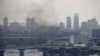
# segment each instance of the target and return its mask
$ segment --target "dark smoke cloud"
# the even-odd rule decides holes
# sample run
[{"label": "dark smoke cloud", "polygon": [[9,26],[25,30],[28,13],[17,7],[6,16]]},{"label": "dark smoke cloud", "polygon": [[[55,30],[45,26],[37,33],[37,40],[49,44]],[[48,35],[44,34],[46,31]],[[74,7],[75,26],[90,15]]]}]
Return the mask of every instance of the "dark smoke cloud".
[{"label": "dark smoke cloud", "polygon": [[30,0],[26,2],[24,1],[26,0],[0,0],[0,23],[2,23],[2,19],[4,16],[8,16],[10,22],[15,21],[15,20],[21,22],[25,22],[26,18],[29,17],[34,17],[39,24],[46,25],[52,25],[56,23],[55,20],[56,22],[55,11],[53,9],[52,5],[51,7],[52,2],[47,2],[45,5],[47,6],[42,6],[39,4],[34,3],[32,0]]}]

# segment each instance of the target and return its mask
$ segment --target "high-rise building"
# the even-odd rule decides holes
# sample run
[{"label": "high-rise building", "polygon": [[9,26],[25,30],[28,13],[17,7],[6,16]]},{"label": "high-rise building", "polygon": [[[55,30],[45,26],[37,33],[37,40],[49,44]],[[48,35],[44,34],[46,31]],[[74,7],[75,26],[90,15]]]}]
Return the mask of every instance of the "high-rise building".
[{"label": "high-rise building", "polygon": [[3,35],[3,28],[1,24],[0,26],[0,37],[4,36]]},{"label": "high-rise building", "polygon": [[26,20],[26,29],[29,33],[31,30],[31,19],[28,17]]},{"label": "high-rise building", "polygon": [[34,32],[35,31],[36,23],[35,25],[35,20],[32,16],[31,21],[31,31]]},{"label": "high-rise building", "polygon": [[91,32],[92,30],[97,28],[98,26],[98,24],[96,18],[91,18],[93,19],[86,21],[88,22],[82,22],[81,25],[81,34],[87,35],[91,36]]},{"label": "high-rise building", "polygon": [[97,28],[98,24],[96,18],[91,18],[93,19],[86,21],[88,22],[82,22],[81,24],[81,28],[84,29],[90,30],[95,29]]},{"label": "high-rise building", "polygon": [[26,28],[28,32],[32,32],[35,31],[35,24],[36,26],[35,19],[33,18],[27,18],[26,21]]},{"label": "high-rise building", "polygon": [[71,29],[71,17],[69,16],[67,16],[66,27],[67,30],[70,31],[71,31],[72,27]]},{"label": "high-rise building", "polygon": [[3,26],[4,30],[8,30],[8,17],[5,16],[3,20]]},{"label": "high-rise building", "polygon": [[21,32],[23,30],[21,25],[17,22],[16,21],[11,23],[10,23],[9,27],[10,25],[9,30],[12,31]]},{"label": "high-rise building", "polygon": [[64,31],[65,29],[65,23],[61,22],[59,25],[60,31]]},{"label": "high-rise building", "polygon": [[79,29],[79,17],[77,13],[74,15],[74,31],[78,31]]},{"label": "high-rise building", "polygon": [[91,29],[96,29],[98,25],[96,18],[92,18],[91,20],[88,20],[88,28]]},{"label": "high-rise building", "polygon": [[81,25],[81,29],[87,29],[88,27],[88,22],[82,22]]}]

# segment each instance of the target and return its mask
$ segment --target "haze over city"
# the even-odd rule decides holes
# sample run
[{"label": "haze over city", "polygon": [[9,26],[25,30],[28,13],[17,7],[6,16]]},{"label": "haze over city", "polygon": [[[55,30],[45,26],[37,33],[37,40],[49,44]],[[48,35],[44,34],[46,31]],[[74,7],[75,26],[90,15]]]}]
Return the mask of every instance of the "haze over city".
[{"label": "haze over city", "polygon": [[62,21],[65,22],[66,22],[66,18],[67,16],[71,16],[72,21],[73,19],[73,15],[76,13],[80,14],[79,15],[79,21],[80,19],[79,23],[80,22],[89,20],[87,19],[96,18],[99,24],[100,24],[100,5],[99,7],[100,3],[100,0],[8,0],[10,1],[6,0],[0,0],[0,24],[2,24],[3,17],[6,16],[8,17],[10,22],[17,21],[21,23],[25,23],[25,19],[28,17],[34,17],[39,23],[43,24],[47,23],[51,25],[55,25]]},{"label": "haze over city", "polygon": [[100,56],[100,0],[0,0],[0,56]]}]

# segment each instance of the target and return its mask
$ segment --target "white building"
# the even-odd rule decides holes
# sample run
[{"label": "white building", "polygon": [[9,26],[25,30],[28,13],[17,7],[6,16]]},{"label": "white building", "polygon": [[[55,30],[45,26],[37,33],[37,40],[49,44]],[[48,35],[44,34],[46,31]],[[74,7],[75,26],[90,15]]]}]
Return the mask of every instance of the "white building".
[{"label": "white building", "polygon": [[74,31],[78,31],[79,29],[79,18],[78,14],[75,14],[74,17]]}]

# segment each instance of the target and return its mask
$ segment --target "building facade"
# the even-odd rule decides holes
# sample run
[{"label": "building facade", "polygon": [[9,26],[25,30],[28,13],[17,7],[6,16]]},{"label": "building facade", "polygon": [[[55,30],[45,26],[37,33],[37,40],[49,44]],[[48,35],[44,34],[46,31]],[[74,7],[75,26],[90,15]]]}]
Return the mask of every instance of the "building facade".
[{"label": "building facade", "polygon": [[79,17],[77,13],[74,15],[74,31],[78,31],[79,29]]},{"label": "building facade", "polygon": [[8,17],[5,16],[3,20],[3,26],[4,30],[8,30]]},{"label": "building facade", "polygon": [[33,17],[31,18],[28,17],[26,20],[26,29],[28,32],[32,32],[36,30],[35,29],[36,23],[34,18]]},{"label": "building facade", "polygon": [[72,30],[71,23],[71,17],[69,16],[67,16],[66,27],[67,30],[70,31]]}]

